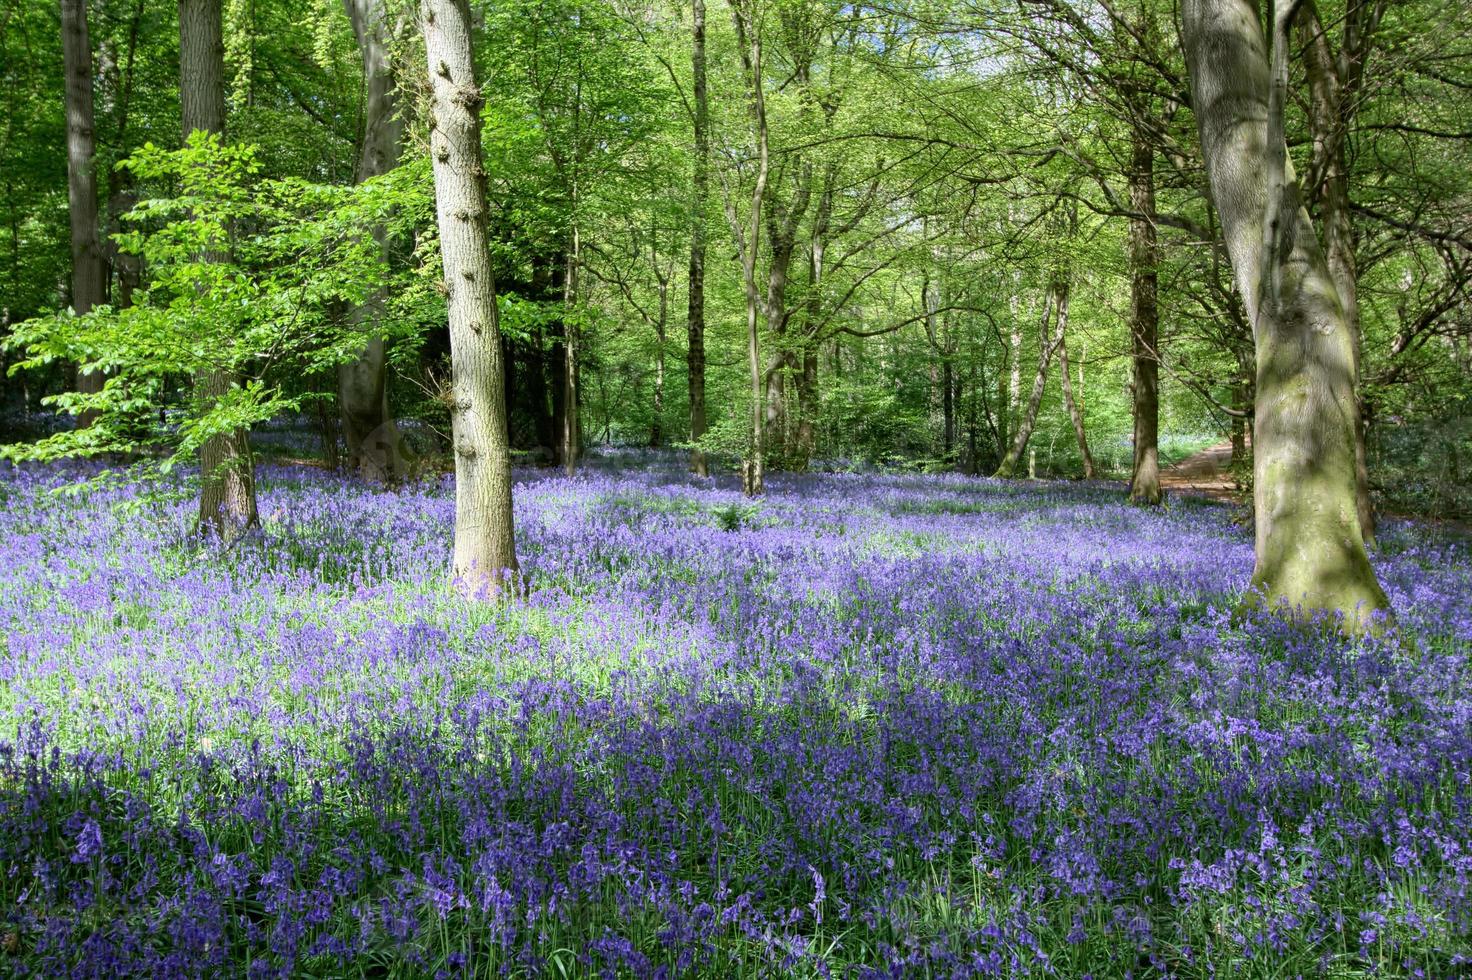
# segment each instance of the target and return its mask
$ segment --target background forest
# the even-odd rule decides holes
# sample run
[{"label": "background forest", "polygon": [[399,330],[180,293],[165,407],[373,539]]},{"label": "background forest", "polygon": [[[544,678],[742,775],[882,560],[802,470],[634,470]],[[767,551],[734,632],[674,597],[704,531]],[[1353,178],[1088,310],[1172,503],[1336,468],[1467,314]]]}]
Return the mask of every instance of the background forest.
[{"label": "background forest", "polygon": [[[696,446],[726,467],[746,451],[752,400],[759,402],[768,469],[880,465],[1131,478],[1141,415],[1167,462],[1231,436],[1236,459],[1246,452],[1254,385],[1252,338],[1220,247],[1169,3],[921,3],[874,7],[794,1],[700,11],[703,87],[692,76],[692,10],[680,5],[513,1],[476,8],[494,261],[513,448],[564,461],[569,423],[576,444]],[[426,138],[423,51],[411,12],[362,3],[227,2],[224,11],[224,143],[180,149],[178,15],[170,4],[115,0],[86,5],[11,2],[3,17],[5,247],[0,250],[7,366],[2,391],[10,430],[59,424],[36,409],[73,387],[89,341],[56,311],[105,309],[89,351],[116,380],[92,412],[107,430],[73,437],[85,451],[199,444],[208,431],[296,411],[318,422],[327,456],[381,476],[387,463],[362,445],[399,439],[392,420],[413,420],[401,457],[444,446],[448,346]],[[1340,224],[1357,287],[1363,347],[1360,392],[1376,502],[1392,510],[1465,517],[1472,449],[1469,325],[1469,83],[1460,3],[1320,4],[1297,28],[1286,122],[1290,152],[1317,227]],[[68,196],[66,63],[89,74],[91,179]],[[195,273],[186,245],[228,225],[236,230],[233,259],[204,291],[180,285]],[[185,381],[210,357],[249,383],[211,419]],[[748,287],[759,317],[759,385],[753,390],[744,328]],[[752,109],[752,41],[761,61],[763,148]],[[73,249],[98,268],[73,282]],[[1019,434],[1031,431],[1026,453],[1002,464]]]}]

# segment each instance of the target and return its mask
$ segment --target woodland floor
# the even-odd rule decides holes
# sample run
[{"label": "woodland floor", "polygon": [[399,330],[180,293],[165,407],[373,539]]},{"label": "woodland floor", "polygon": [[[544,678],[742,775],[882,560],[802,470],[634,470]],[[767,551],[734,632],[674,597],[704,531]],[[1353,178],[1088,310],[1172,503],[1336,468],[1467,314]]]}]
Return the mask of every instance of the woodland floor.
[{"label": "woodland floor", "polygon": [[390,493],[310,466],[261,466],[261,532],[225,551],[191,537],[197,487],[185,473],[143,483],[120,478],[62,493],[85,469],[0,470],[0,975],[182,977],[956,977],[1463,976],[1472,958],[1472,544],[1415,521],[1388,520],[1373,562],[1399,616],[1396,632],[1352,642],[1240,606],[1252,566],[1251,536],[1232,509],[1179,492],[1164,509],[1129,507],[1117,482],[1004,481],[947,474],[773,474],[763,500],[743,499],[733,474],[695,481],[672,453],[603,451],[576,477],[518,468],[515,530],[527,595],[506,607],[460,600],[446,582],[454,507],[452,481],[431,476]]},{"label": "woodland floor", "polygon": [[1230,470],[1232,447],[1229,440],[1206,448],[1163,470],[1161,474],[1161,484],[1166,491],[1187,492],[1231,503],[1241,502],[1241,492]]}]

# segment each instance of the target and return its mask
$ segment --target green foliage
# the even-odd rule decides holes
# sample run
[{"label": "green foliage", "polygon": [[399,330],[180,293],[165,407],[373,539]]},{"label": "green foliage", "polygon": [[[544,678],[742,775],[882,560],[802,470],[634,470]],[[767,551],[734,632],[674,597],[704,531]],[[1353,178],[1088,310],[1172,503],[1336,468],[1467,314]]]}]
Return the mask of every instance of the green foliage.
[{"label": "green foliage", "polygon": [[[355,187],[313,184],[297,178],[264,179],[253,148],[223,143],[218,136],[196,133],[182,150],[167,150],[148,144],[123,164],[142,184],[170,188],[171,193],[143,200],[125,216],[130,230],[116,237],[121,250],[140,257],[150,277],[127,308],[101,307],[82,317],[67,311],[18,324],[5,346],[22,354],[11,373],[65,361],[108,377],[100,393],[66,392],[49,396],[46,402],[69,414],[90,416],[92,424],[58,432],[38,443],[5,447],[5,455],[17,459],[45,459],[110,452],[133,453],[168,447],[173,461],[185,457],[211,436],[253,425],[301,404],[301,393],[287,393],[293,379],[351,358],[363,341],[361,329],[347,326],[340,311],[379,290],[385,278],[383,254],[369,230],[390,220],[404,190],[391,178]],[[153,416],[169,386],[210,371],[229,371],[242,381],[218,398],[186,398],[171,417]],[[370,325],[379,334],[392,334],[396,324],[387,320]]]}]

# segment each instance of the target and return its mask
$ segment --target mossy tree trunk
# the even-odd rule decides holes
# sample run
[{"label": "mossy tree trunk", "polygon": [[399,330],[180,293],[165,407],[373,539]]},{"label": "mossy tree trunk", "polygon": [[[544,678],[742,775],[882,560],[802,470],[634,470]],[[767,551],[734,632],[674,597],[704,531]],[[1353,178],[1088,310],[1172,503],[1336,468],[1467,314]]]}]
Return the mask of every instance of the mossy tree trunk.
[{"label": "mossy tree trunk", "polygon": [[1342,613],[1347,629],[1365,628],[1374,612],[1389,607],[1367,557],[1356,499],[1355,431],[1359,423],[1355,342],[1342,300],[1301,200],[1296,176],[1287,158],[1282,118],[1287,89],[1288,29],[1301,4],[1292,0],[1275,11],[1271,68],[1264,31],[1253,0],[1185,0],[1182,8],[1183,40],[1206,168],[1237,283],[1253,330],[1257,361],[1254,437],[1254,492],[1257,561],[1252,583],[1270,603],[1287,602],[1306,611]]},{"label": "mossy tree trunk", "polygon": [[[405,474],[401,438],[389,407],[387,384],[387,353],[384,338],[374,327],[384,314],[385,293],[381,288],[350,312],[349,319],[367,336],[358,357],[338,367],[338,394],[342,430],[349,466],[367,481],[394,482]],[[388,172],[399,162],[403,125],[397,110],[397,83],[389,49],[396,33],[383,0],[344,0],[362,59],[364,86],[364,134],[355,178],[361,182]],[[379,227],[372,232],[386,260],[390,249],[386,229]]]}]

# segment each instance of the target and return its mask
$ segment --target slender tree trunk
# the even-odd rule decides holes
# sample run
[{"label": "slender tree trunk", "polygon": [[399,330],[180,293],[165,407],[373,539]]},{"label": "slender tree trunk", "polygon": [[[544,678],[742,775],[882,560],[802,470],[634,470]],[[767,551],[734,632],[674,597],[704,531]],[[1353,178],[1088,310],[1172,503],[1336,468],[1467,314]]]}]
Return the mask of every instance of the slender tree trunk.
[{"label": "slender tree trunk", "polygon": [[[538,324],[528,348],[527,367],[527,389],[532,411],[538,449],[548,464],[556,463],[561,425],[561,381],[549,385],[549,370],[553,379],[561,379],[560,359],[561,343],[555,336],[549,339],[544,325]],[[543,302],[562,302],[561,289],[558,284],[565,262],[559,258],[540,255],[533,258],[533,294]],[[550,342],[551,357],[548,350]]]},{"label": "slender tree trunk", "polygon": [[1283,131],[1283,109],[1287,94],[1289,21],[1300,5],[1295,1],[1276,11],[1271,69],[1255,0],[1183,0],[1183,42],[1207,172],[1240,293],[1253,328],[1257,357],[1256,408],[1254,418],[1254,492],[1257,563],[1252,583],[1271,603],[1288,602],[1305,610],[1343,613],[1346,629],[1366,628],[1371,613],[1389,606],[1367,557],[1356,503],[1355,432],[1358,422],[1354,339],[1341,299],[1300,198]]},{"label": "slender tree trunk", "polygon": [[[225,127],[223,18],[222,0],[179,0],[181,121],[185,140],[195,131],[222,135]],[[209,437],[200,448],[201,486],[199,522],[202,529],[221,536],[230,536],[259,523],[254,478],[254,462],[246,429]],[[240,383],[236,372],[222,367],[201,370],[195,379],[196,395],[206,406],[212,404]],[[217,262],[225,256],[204,256]]]},{"label": "slender tree trunk", "polygon": [[816,453],[816,423],[820,407],[818,387],[819,355],[816,346],[810,343],[803,350],[801,358],[801,370],[797,377],[798,399],[798,420],[795,443],[795,464],[799,471],[807,471]]},{"label": "slender tree trunk", "polygon": [[[106,268],[100,243],[97,188],[94,160],[95,149],[92,58],[85,0],[61,0],[61,18],[65,82],[64,89],[67,129],[68,190],[72,259],[71,306],[78,315],[85,314],[106,301]],[[100,371],[80,371],[77,377],[78,390],[84,393],[101,392],[105,379]],[[82,416],[82,425],[94,421],[90,412]]]},{"label": "slender tree trunk", "polygon": [[818,388],[819,359],[817,330],[820,319],[827,239],[831,211],[832,193],[831,184],[825,187],[815,220],[808,253],[809,275],[804,324],[797,333],[802,347],[794,356],[797,393],[797,421],[792,455],[794,468],[801,472],[808,469],[816,453],[816,432],[820,403]]},{"label": "slender tree trunk", "polygon": [[691,238],[688,280],[688,352],[687,356],[691,447],[690,470],[699,477],[709,476],[707,460],[698,443],[706,431],[704,323],[705,307],[704,285],[705,241],[705,213],[708,194],[709,168],[709,119],[707,94],[705,41],[706,15],[704,0],[692,0],[692,58],[694,113],[694,160]]},{"label": "slender tree trunk", "polygon": [[578,278],[581,260],[580,232],[575,222],[570,233],[570,242],[566,257],[566,269],[563,277],[565,318],[564,322],[565,342],[562,374],[563,406],[560,454],[565,473],[570,477],[575,473],[579,462],[581,446],[580,394],[579,389],[580,332],[578,322],[579,283]]},{"label": "slender tree trunk", "polygon": [[[128,137],[132,91],[134,86],[140,25],[144,10],[144,0],[135,0],[129,21],[125,53],[120,67],[112,58],[104,62],[102,77],[111,79],[115,100],[114,125],[117,153],[127,153],[131,144]],[[139,257],[122,251],[109,239],[102,242],[106,263],[117,280],[109,283],[108,293],[113,309],[123,309],[132,305],[133,294],[141,283],[142,264]],[[122,217],[136,205],[136,191],[131,171],[123,170],[113,174],[109,180],[108,225],[115,231],[122,231]]]},{"label": "slender tree trunk", "polygon": [[[668,288],[666,280],[661,279],[658,285],[658,312],[655,326],[657,339],[653,417],[651,428],[650,445],[657,448],[663,443],[663,418],[665,395],[665,382],[668,304]],[[657,263],[657,254],[653,257]]]},{"label": "slender tree trunk", "polygon": [[[364,479],[373,482],[394,482],[403,475],[404,465],[400,434],[389,408],[387,385],[387,353],[384,338],[376,329],[385,312],[385,291],[381,288],[350,312],[349,321],[367,337],[363,347],[355,359],[338,366],[339,407],[349,466]],[[359,182],[382,175],[397,165],[401,150],[403,126],[396,107],[397,82],[391,61],[392,26],[383,0],[343,0],[353,26],[361,55],[365,91],[363,140],[356,175]],[[390,255],[387,230],[380,226],[372,231],[386,263]]]},{"label": "slender tree trunk", "polygon": [[1059,318],[1058,351],[1061,383],[1065,404],[1074,429],[1082,461],[1084,479],[1096,479],[1096,466],[1088,445],[1084,420],[1082,400],[1074,397],[1066,345],[1066,329],[1071,288],[1066,281],[1055,285]]},{"label": "slender tree trunk", "polygon": [[1246,413],[1250,410],[1250,388],[1251,378],[1249,365],[1243,365],[1238,376],[1234,380],[1232,388],[1233,407],[1239,414],[1232,416],[1231,431],[1231,462],[1233,466],[1241,466],[1248,461],[1248,421]]},{"label": "slender tree trunk", "polygon": [[955,440],[955,401],[953,367],[948,355],[942,363],[943,454],[949,465],[951,464]]},{"label": "slender tree trunk", "polygon": [[[326,397],[315,399],[315,413],[322,449],[322,457],[325,468],[336,472],[341,466],[339,450],[340,430],[340,421],[336,413],[332,411],[330,401]],[[329,383],[323,387],[331,387]]]},{"label": "slender tree trunk", "polygon": [[501,347],[489,241],[488,214],[479,110],[483,99],[474,71],[470,12],[467,0],[422,0],[420,11],[432,98],[431,155],[449,318],[452,370],[451,424],[455,463],[456,507],[453,572],[461,588],[473,596],[509,594],[518,566],[515,553],[510,460]]},{"label": "slender tree trunk", "polygon": [[[1061,331],[1055,329],[1052,339],[1048,338],[1048,328],[1054,297],[1051,290],[1044,295],[1043,314],[1039,329],[1040,357],[1031,392],[1011,443],[993,476],[1003,478],[1013,477],[1035,425],[1053,356],[1061,342]],[[1059,316],[1060,325],[1063,318]]]},{"label": "slender tree trunk", "polygon": [[973,360],[970,369],[971,390],[972,394],[971,400],[967,404],[967,472],[971,475],[978,475],[981,471],[978,450],[978,443],[977,432],[978,422],[976,400],[976,395],[979,390],[975,360]]},{"label": "slender tree trunk", "polygon": [[791,366],[791,352],[787,348],[787,322],[786,295],[791,261],[795,252],[795,242],[781,234],[781,228],[769,229],[769,256],[765,310],[769,339],[774,348],[766,374],[764,420],[766,453],[775,460],[778,469],[783,469],[787,463],[788,449],[787,445],[786,378]]},{"label": "slender tree trunk", "polygon": [[760,496],[764,491],[763,403],[763,378],[759,347],[758,318],[761,300],[756,277],[765,196],[770,162],[762,60],[761,25],[755,19],[755,4],[748,0],[730,0],[738,46],[748,90],[749,109],[756,135],[757,168],[744,232],[733,202],[728,202],[729,216],[741,253],[746,309],[747,360],[750,379],[750,426],[746,459],[742,466],[743,492],[748,496]]},{"label": "slender tree trunk", "polygon": [[1130,500],[1135,503],[1154,506],[1161,503],[1163,496],[1160,482],[1158,444],[1159,391],[1158,372],[1158,253],[1155,227],[1151,218],[1155,210],[1155,196],[1153,163],[1154,151],[1144,134],[1136,131],[1128,180],[1132,208],[1137,214],[1130,219],[1129,257],[1131,273],[1131,317],[1133,360],[1132,398],[1134,434],[1130,489]]},{"label": "slender tree trunk", "polygon": [[[1009,431],[1020,404],[1021,392],[1022,309],[1021,292],[1021,273],[1019,269],[1012,274],[1013,287],[1009,297],[1010,317],[1007,360],[1008,370],[1005,391],[1005,406],[1002,413],[1008,424],[1003,426],[1004,432]],[[1013,224],[1020,224],[1021,218],[1020,212],[1013,215]]]}]

